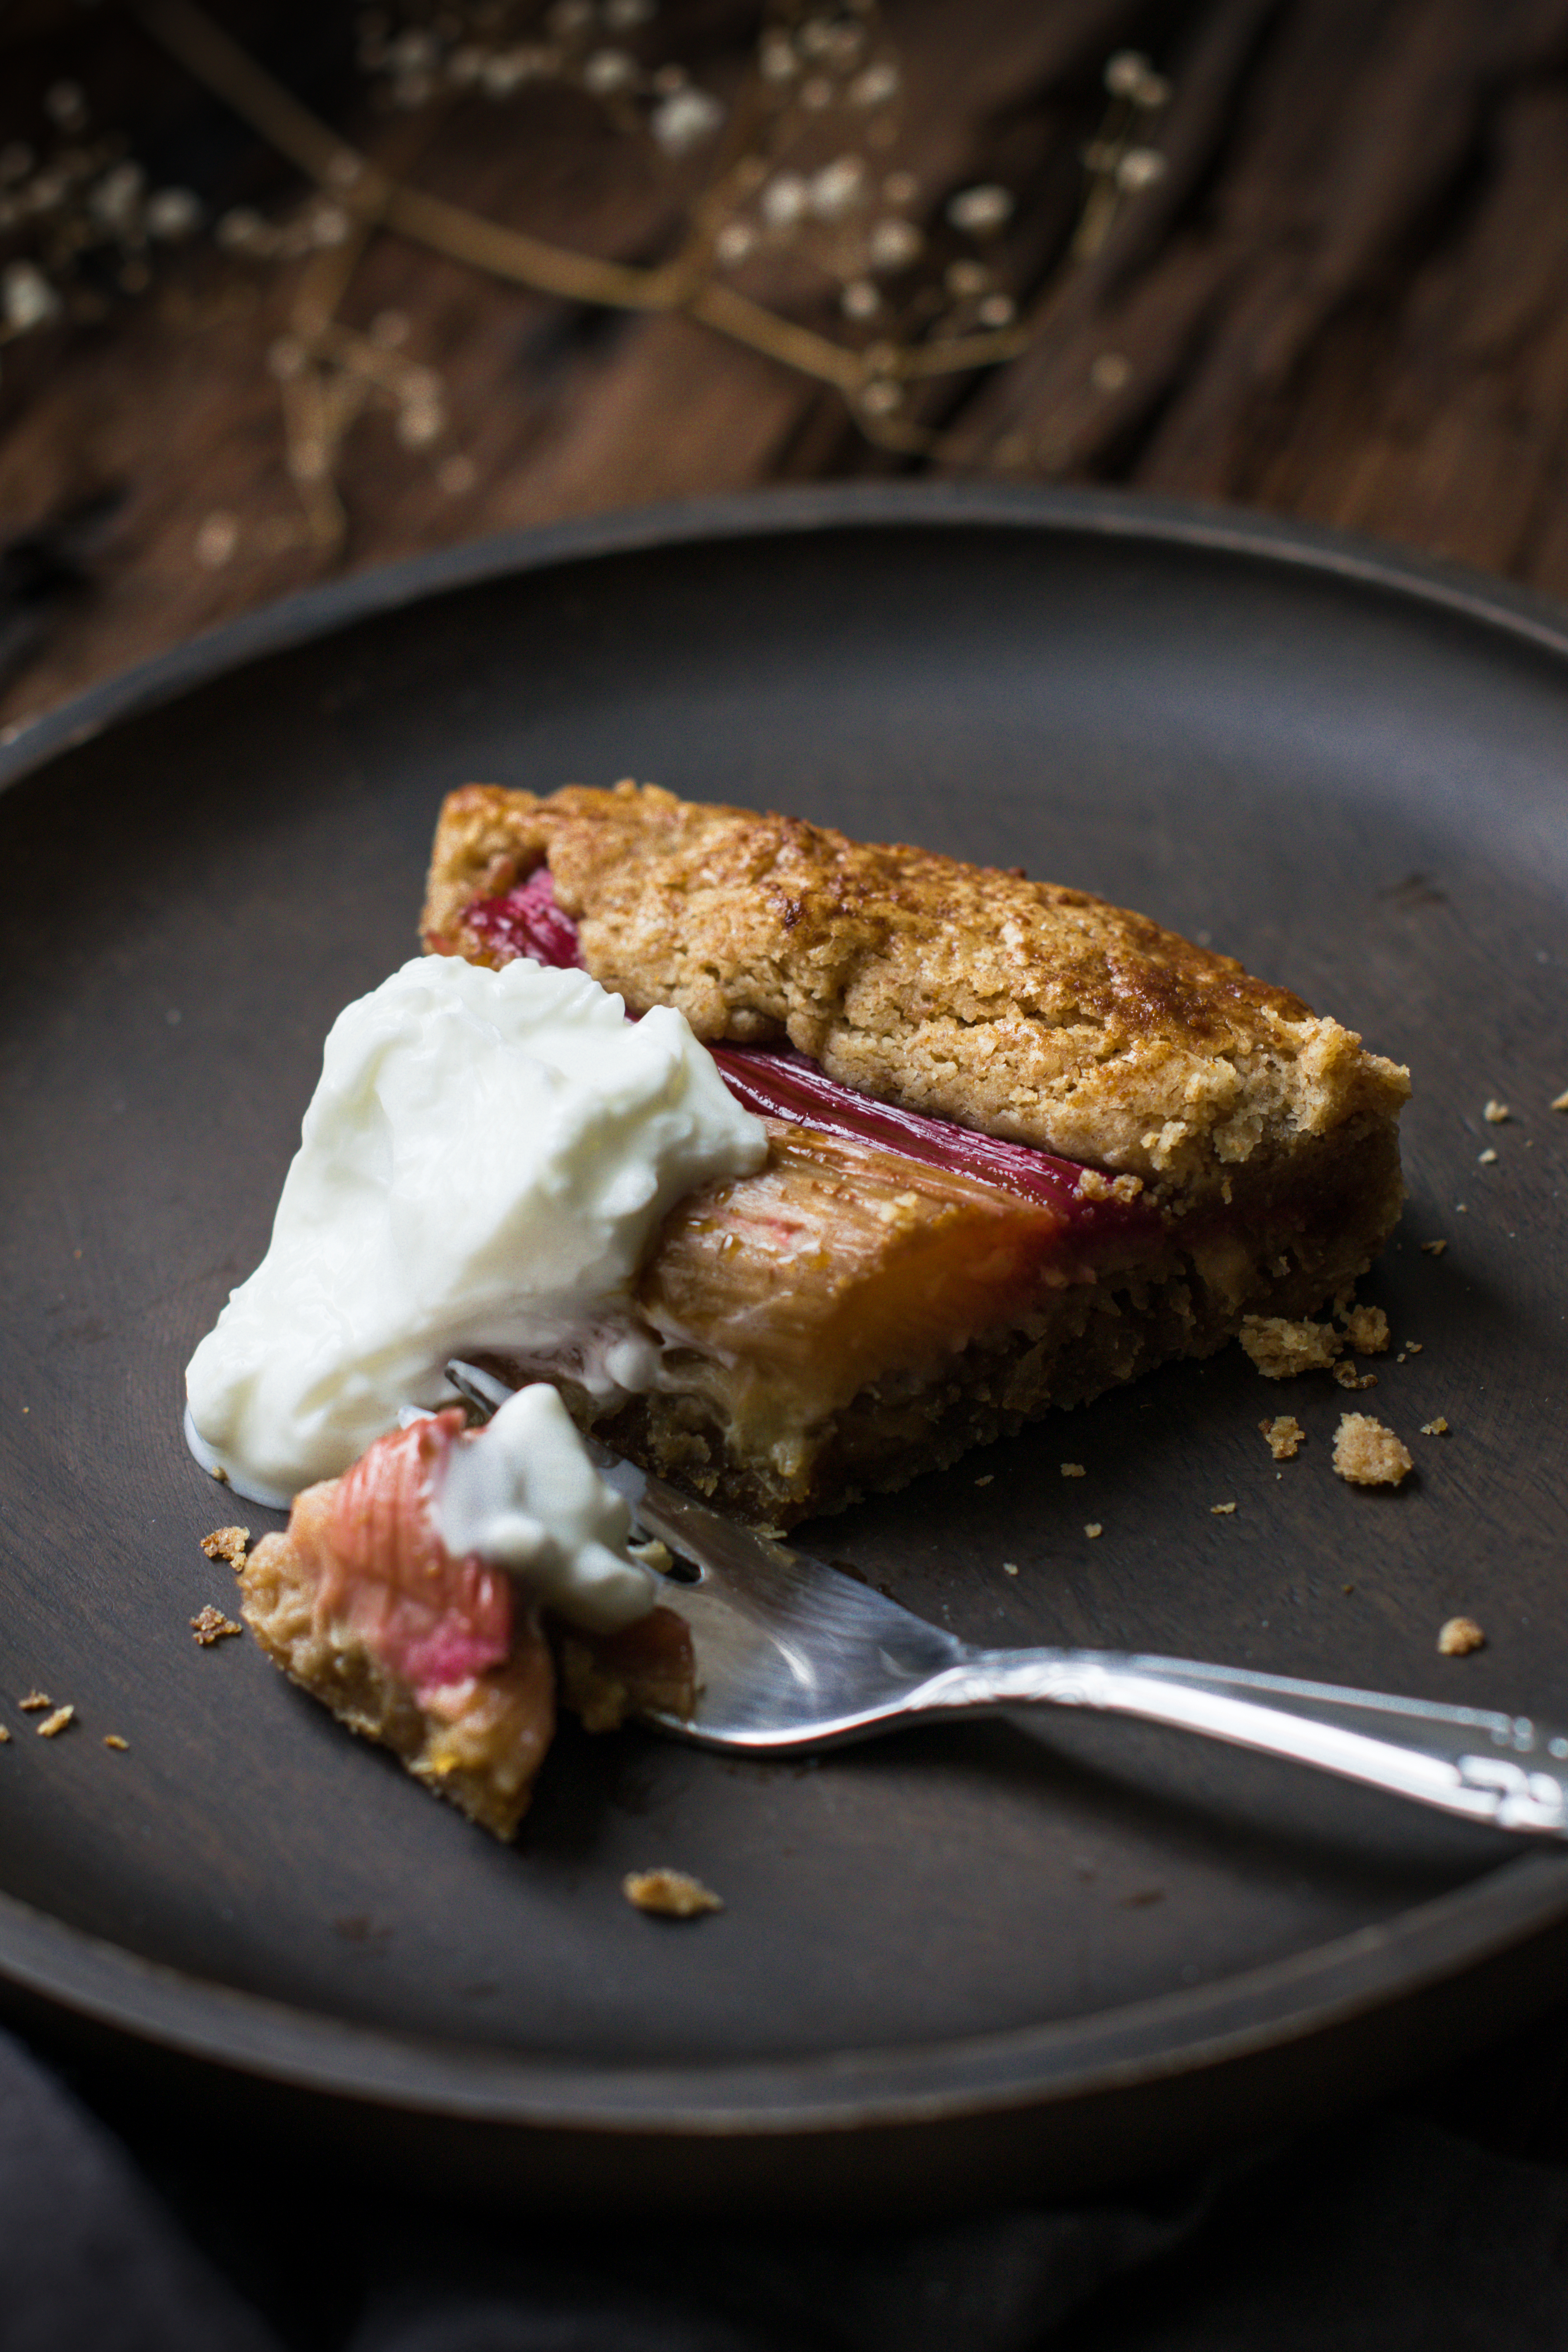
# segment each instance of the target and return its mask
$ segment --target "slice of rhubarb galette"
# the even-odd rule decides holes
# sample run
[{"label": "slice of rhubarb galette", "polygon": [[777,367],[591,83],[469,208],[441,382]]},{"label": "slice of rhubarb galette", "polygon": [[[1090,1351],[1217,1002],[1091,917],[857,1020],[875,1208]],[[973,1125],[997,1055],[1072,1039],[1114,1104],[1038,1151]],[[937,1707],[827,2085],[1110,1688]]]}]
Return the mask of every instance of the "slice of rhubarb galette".
[{"label": "slice of rhubarb galette", "polygon": [[1072,1406],[1168,1359],[1215,1350],[1252,1315],[1306,1316],[1348,1286],[1388,1238],[1403,1200],[1396,1131],[1408,1074],[1295,997],[1147,920],[1078,891],[903,846],[863,845],[799,820],[691,803],[629,782],[552,794],[474,785],[449,795],[438,823],[423,924],[426,949],[495,966],[520,956],[584,968],[638,1015],[658,1004],[681,1010],[742,1104],[767,1119],[771,1150],[760,1172],[700,1188],[675,1206],[637,1278],[631,1307],[658,1346],[656,1384],[631,1397],[595,1395],[548,1366],[496,1368],[556,1381],[575,1417],[644,1465],[776,1529],[942,1465],[1058,1406]]}]

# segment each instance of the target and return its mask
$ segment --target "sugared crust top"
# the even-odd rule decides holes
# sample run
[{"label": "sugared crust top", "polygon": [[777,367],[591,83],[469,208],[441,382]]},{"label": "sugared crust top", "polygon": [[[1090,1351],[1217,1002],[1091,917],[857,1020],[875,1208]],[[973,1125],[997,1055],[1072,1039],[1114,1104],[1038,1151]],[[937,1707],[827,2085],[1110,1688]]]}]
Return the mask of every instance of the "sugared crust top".
[{"label": "sugared crust top", "polygon": [[1077,891],[899,845],[863,845],[800,820],[683,802],[659,788],[624,782],[608,791],[573,786],[548,796],[474,785],[448,796],[437,829],[423,927],[428,948],[485,957],[462,919],[469,903],[504,892],[546,860],[591,973],[637,1010],[676,1004],[705,1042],[791,1043],[843,1084],[1078,1160],[1130,1171],[1188,1201],[1222,1188],[1230,1166],[1285,1156],[1296,1141],[1355,1122],[1373,1129],[1393,1123],[1409,1091],[1407,1073],[1297,999],[1143,918]]}]

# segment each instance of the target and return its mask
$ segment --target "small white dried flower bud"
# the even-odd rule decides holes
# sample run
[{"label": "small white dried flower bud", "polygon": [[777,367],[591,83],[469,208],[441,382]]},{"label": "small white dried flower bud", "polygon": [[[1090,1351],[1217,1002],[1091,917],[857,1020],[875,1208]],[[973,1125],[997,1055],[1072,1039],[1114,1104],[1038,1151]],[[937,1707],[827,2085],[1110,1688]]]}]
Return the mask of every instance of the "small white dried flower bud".
[{"label": "small white dried flower bud", "polygon": [[889,59],[879,59],[867,66],[851,82],[847,93],[848,102],[855,107],[869,110],[885,104],[897,95],[900,87],[900,77],[897,66]]},{"label": "small white dried flower bud", "polygon": [[784,171],[775,174],[763,189],[760,198],[760,209],[768,226],[775,229],[788,229],[800,219],[807,208],[807,184],[800,173]]},{"label": "small white dried flower bud", "polygon": [[722,266],[734,266],[746,258],[755,247],[757,235],[750,224],[740,220],[732,220],[726,223],[718,233],[714,244],[714,257]]},{"label": "small white dried flower bud", "polygon": [[840,306],[844,315],[854,320],[867,320],[876,315],[881,308],[881,298],[878,289],[868,278],[851,280],[843,287],[840,297]]},{"label": "small white dried flower bud", "polygon": [[949,223],[963,233],[979,236],[995,233],[1006,224],[1015,209],[1015,198],[1008,189],[994,184],[982,184],[959,192],[951,198],[945,210]]},{"label": "small white dried flower bud", "polygon": [[688,86],[690,77],[686,68],[677,63],[668,63],[658,68],[652,77],[652,88],[658,95],[667,95]]},{"label": "small white dried flower bud", "polygon": [[889,414],[901,405],[903,398],[902,387],[888,378],[873,378],[863,386],[859,395],[860,406],[869,415],[882,415]]},{"label": "small white dried flower bud", "polygon": [[654,0],[605,0],[604,16],[606,26],[613,30],[629,30],[651,20],[656,13]]},{"label": "small white dried flower bud", "polygon": [[826,76],[813,75],[801,87],[800,102],[807,110],[823,111],[832,106],[836,94],[834,84]]},{"label": "small white dried flower bud", "polygon": [[145,174],[140,164],[128,161],[114,165],[89,192],[88,205],[94,221],[111,236],[122,239],[134,236],[139,226]]},{"label": "small white dried flower bud", "polygon": [[999,330],[1012,323],[1016,317],[1016,304],[1010,296],[999,292],[985,297],[979,304],[976,314],[979,324],[989,330]]},{"label": "small white dried flower bud", "polygon": [[793,45],[785,36],[771,34],[763,37],[759,53],[759,69],[764,80],[780,85],[794,79],[797,71],[797,60]]},{"label": "small white dried flower bud", "polygon": [[69,131],[79,130],[86,123],[88,111],[84,92],[77,82],[63,79],[49,87],[44,98],[45,112],[58,128]]},{"label": "small white dried flower bud", "polygon": [[483,47],[472,43],[465,43],[453,49],[447,58],[445,69],[448,82],[457,88],[468,88],[480,81],[489,55]]},{"label": "small white dried flower bud", "polygon": [[330,248],[340,247],[348,241],[352,226],[348,214],[338,205],[323,202],[312,208],[309,223],[311,242],[318,247]]},{"label": "small white dried flower bud", "polygon": [[215,510],[206,516],[196,533],[194,551],[197,562],[204,569],[216,570],[221,568],[231,560],[238,545],[239,527],[237,518],[229,511]]},{"label": "small white dried flower bud", "polygon": [[289,381],[300,375],[305,368],[307,356],[304,346],[296,337],[284,335],[275,339],[267,352],[267,363],[269,373],[279,382]]},{"label": "small white dried flower bud", "polygon": [[569,40],[591,29],[595,20],[595,10],[591,0],[557,0],[546,16],[547,26],[553,37]]},{"label": "small white dried flower bud", "polygon": [[144,217],[146,230],[151,237],[166,243],[183,243],[197,233],[203,220],[203,207],[193,191],[181,187],[170,187],[155,191],[148,199]]},{"label": "small white dried flower bud", "polygon": [[1132,371],[1129,361],[1121,353],[1109,351],[1098,354],[1091,363],[1089,371],[1090,383],[1095,390],[1108,395],[1120,392],[1131,379]]},{"label": "small white dried flower bud", "polygon": [[1165,176],[1167,166],[1166,158],[1157,151],[1143,146],[1127,149],[1117,166],[1115,176],[1118,186],[1129,194],[1138,193],[1154,184]]},{"label": "small white dried flower bud", "polygon": [[924,244],[923,234],[914,223],[900,217],[889,217],[878,221],[870,230],[867,242],[867,262],[872,272],[892,272],[910,266],[919,257]]},{"label": "small white dried flower bud", "polygon": [[215,234],[218,244],[226,250],[242,251],[258,249],[266,240],[268,233],[268,224],[259,213],[249,207],[237,207],[224,214],[217,222]]},{"label": "small white dried flower bud", "polygon": [[907,170],[898,170],[888,174],[883,183],[882,193],[886,202],[896,206],[906,206],[913,203],[919,192],[919,184],[914,173]]},{"label": "small white dried flower bud", "polygon": [[1104,87],[1110,94],[1133,100],[1152,69],[1147,55],[1132,50],[1121,50],[1112,55],[1107,61],[1103,73]]},{"label": "small white dried flower bud", "polygon": [[400,442],[408,448],[425,446],[439,437],[445,426],[444,409],[439,402],[416,398],[403,404],[398,412],[395,429]]},{"label": "small white dried flower bud", "polygon": [[688,87],[671,93],[656,107],[649,120],[650,133],[663,152],[676,159],[715,134],[724,121],[724,108],[717,99],[698,88]]},{"label": "small white dried flower bud", "polygon": [[582,71],[583,86],[595,97],[607,97],[626,90],[635,86],[638,79],[638,69],[636,60],[625,50],[607,48],[593,52],[585,60]]},{"label": "small white dried flower bud", "polygon": [[944,273],[943,283],[948,293],[960,299],[971,298],[984,293],[991,284],[991,272],[984,265],[971,259],[960,259],[950,264]]},{"label": "small white dried flower bud", "polygon": [[419,27],[409,27],[397,35],[388,45],[385,54],[385,64],[393,73],[401,78],[428,76],[439,63],[439,46],[430,32]]},{"label": "small white dried flower bud", "polygon": [[808,199],[810,208],[818,218],[828,220],[840,219],[865,199],[867,173],[864,162],[858,155],[845,154],[819,170],[809,182]]},{"label": "small white dried flower bud", "polygon": [[31,262],[19,260],[9,263],[0,274],[0,305],[6,325],[16,334],[26,333],[52,318],[60,309],[59,296],[40,269]]}]

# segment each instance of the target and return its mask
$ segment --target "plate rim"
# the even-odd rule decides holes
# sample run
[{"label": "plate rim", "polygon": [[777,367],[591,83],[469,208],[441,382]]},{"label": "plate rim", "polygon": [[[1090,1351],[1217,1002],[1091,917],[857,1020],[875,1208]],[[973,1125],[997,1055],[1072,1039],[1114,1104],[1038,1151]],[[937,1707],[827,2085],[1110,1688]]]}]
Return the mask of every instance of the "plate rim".
[{"label": "plate rim", "polygon": [[[151,1959],[0,1893],[0,1981],[15,1993],[154,2049],[284,2089],[464,2122],[607,2136],[787,2137],[962,2120],[1060,2104],[1231,2064],[1373,2013],[1388,1999],[1437,1987],[1568,1923],[1568,1866],[1540,1849],[1500,1863],[1459,1889],[1276,1962],[1089,2016],[931,2043],[719,2064],[608,2065],[397,2032],[246,1991]],[[484,537],[302,590],[239,616],[88,688],[53,710],[0,730],[0,793],[112,728],[264,659],[435,597],[578,562],[696,544],[831,530],[967,527],[1118,539],[1285,566],[1438,611],[1568,663],[1568,605],[1465,567],[1289,518],[1138,493],[987,483],[820,484],[749,491],[640,508]]]}]

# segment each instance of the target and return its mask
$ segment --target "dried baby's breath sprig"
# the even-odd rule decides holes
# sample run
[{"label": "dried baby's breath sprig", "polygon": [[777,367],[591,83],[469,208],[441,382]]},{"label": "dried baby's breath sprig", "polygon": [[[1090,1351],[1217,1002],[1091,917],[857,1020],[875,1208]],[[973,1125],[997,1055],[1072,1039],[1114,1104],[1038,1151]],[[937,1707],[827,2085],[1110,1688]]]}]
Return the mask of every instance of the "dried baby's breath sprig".
[{"label": "dried baby's breath sprig", "polygon": [[[440,480],[458,483],[465,460],[440,446],[447,424],[440,383],[411,361],[387,365],[394,346],[337,326],[333,315],[366,244],[383,232],[399,236],[510,282],[586,305],[680,313],[839,392],[867,436],[898,451],[940,455],[939,438],[910,412],[918,385],[1011,360],[1053,316],[1054,285],[1023,319],[1003,252],[1016,195],[998,181],[923,190],[916,173],[889,164],[900,132],[901,63],[874,0],[773,0],[741,89],[720,95],[662,51],[654,0],[558,0],[542,13],[521,0],[394,0],[356,18],[358,66],[387,109],[418,121],[470,100],[500,105],[542,83],[575,89],[671,167],[700,160],[706,173],[671,258],[647,268],[595,258],[437,198],[348,143],[270,77],[195,0],[132,0],[143,26],[193,75],[315,184],[313,196],[281,221],[237,207],[216,225],[219,243],[252,261],[303,261],[315,292],[276,362],[292,475],[311,541],[328,546],[344,529],[333,478],[343,439],[366,407],[392,403],[405,446],[430,451]],[[1089,186],[1067,266],[1099,252],[1119,211],[1164,172],[1147,127],[1170,99],[1169,87],[1140,53],[1120,52],[1105,68],[1110,109],[1085,158]],[[833,332],[774,309],[735,278],[781,252],[819,277]],[[164,201],[155,216],[174,226],[182,206]],[[40,299],[27,285],[16,297],[24,310]]]}]

